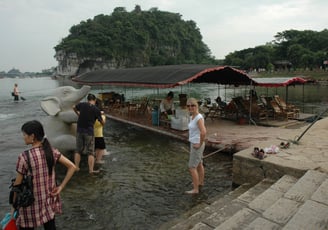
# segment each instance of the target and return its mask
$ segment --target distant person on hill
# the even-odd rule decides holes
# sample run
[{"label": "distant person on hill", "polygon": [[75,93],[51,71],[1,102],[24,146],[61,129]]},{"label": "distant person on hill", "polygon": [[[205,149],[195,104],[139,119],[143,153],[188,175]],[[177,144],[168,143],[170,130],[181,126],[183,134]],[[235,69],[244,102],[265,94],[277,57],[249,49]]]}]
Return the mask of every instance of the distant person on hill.
[{"label": "distant person on hill", "polygon": [[175,112],[173,97],[174,99],[174,94],[171,90],[167,95],[166,98],[163,99],[160,104],[160,109],[161,115],[163,115],[167,120],[168,116],[169,115],[173,115]]},{"label": "distant person on hill", "polygon": [[19,93],[18,84],[16,83],[15,82],[13,91],[14,101],[19,101]]},{"label": "distant person on hill", "polygon": [[94,169],[95,158],[94,143],[94,124],[97,119],[103,126],[104,124],[102,119],[100,110],[95,106],[96,101],[96,97],[92,94],[88,94],[87,98],[87,102],[81,102],[73,107],[73,109],[78,116],[77,127],[76,147],[76,151],[74,157],[75,166],[77,171],[80,171],[79,165],[80,167],[81,155],[84,153],[88,155],[88,159],[89,173],[91,174],[100,172],[95,170]]}]

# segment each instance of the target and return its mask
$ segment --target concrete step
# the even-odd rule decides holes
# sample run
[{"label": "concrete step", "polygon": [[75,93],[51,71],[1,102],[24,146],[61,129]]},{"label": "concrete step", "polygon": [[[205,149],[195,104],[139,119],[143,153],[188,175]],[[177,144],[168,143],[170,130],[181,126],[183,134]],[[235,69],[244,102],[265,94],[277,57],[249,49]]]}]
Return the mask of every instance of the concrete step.
[{"label": "concrete step", "polygon": [[[245,184],[240,186],[222,197],[217,198],[210,202],[206,206],[201,209],[196,209],[183,215],[175,220],[162,226],[160,229],[182,230],[185,229],[208,229],[205,227],[210,227],[211,230],[220,223],[227,219],[233,213],[234,213],[242,207],[244,207],[253,199],[262,192],[272,185],[274,182],[270,180],[263,180],[255,186],[250,185],[252,184]],[[223,216],[217,219],[218,212],[225,213],[225,217]],[[241,200],[236,200],[239,196]]]},{"label": "concrete step", "polygon": [[216,230],[235,229],[295,229],[328,229],[328,205],[325,203],[328,202],[327,195],[327,174],[321,173],[316,171],[310,170],[299,179],[286,175],[279,180],[268,189],[251,202],[250,202],[248,206],[240,210],[224,222],[215,228]]},{"label": "concrete step", "polygon": [[309,170],[300,179],[289,175],[285,175],[275,182],[266,179],[252,187],[245,185],[218,199],[193,213],[189,216],[185,216],[176,223],[167,229],[198,229],[208,230],[212,229],[221,230],[243,229],[254,230],[259,229],[264,230],[268,229],[273,230],[277,229],[288,230],[309,229],[328,230],[328,175],[314,170]]}]

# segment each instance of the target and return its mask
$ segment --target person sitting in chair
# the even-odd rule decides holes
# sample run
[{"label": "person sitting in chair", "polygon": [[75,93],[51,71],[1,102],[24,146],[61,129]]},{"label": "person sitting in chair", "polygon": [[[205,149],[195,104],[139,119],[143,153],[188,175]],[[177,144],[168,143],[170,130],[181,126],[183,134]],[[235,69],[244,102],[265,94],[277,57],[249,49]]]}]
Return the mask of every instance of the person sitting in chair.
[{"label": "person sitting in chair", "polygon": [[227,106],[227,103],[223,101],[222,101],[220,96],[218,96],[215,100],[219,107],[223,109]]},{"label": "person sitting in chair", "polygon": [[160,104],[160,111],[162,116],[166,116],[164,117],[166,118],[170,117],[167,115],[174,115],[175,111],[173,97],[174,99],[174,94],[171,90],[167,95],[165,99],[162,100]]}]

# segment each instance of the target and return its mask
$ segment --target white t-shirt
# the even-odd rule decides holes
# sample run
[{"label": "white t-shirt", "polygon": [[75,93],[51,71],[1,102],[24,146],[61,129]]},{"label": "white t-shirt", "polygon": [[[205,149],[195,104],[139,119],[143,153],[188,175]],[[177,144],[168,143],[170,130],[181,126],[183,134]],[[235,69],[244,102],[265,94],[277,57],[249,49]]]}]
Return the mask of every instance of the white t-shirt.
[{"label": "white t-shirt", "polygon": [[160,106],[160,112],[164,112],[170,110],[175,110],[174,106],[174,102],[173,100],[169,101],[166,99],[165,99],[161,101]]},{"label": "white t-shirt", "polygon": [[193,143],[194,144],[199,144],[200,142],[200,130],[197,123],[201,119],[203,119],[203,117],[199,112],[198,116],[197,114],[193,120],[191,116],[190,119],[190,121],[188,125],[189,131],[189,142]]}]

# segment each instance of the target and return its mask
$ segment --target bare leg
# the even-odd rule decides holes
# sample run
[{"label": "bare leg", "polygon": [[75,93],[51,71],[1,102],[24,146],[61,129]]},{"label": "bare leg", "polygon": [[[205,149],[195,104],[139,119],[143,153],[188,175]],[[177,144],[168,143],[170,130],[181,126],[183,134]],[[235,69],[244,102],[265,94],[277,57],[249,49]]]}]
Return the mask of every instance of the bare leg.
[{"label": "bare leg", "polygon": [[96,161],[97,164],[101,159],[100,156],[100,149],[95,149]]},{"label": "bare leg", "polygon": [[205,172],[202,161],[197,167],[197,170],[199,178],[199,186],[203,186],[204,184],[204,180]]},{"label": "bare leg", "polygon": [[98,173],[99,171],[94,170],[95,157],[92,155],[88,155],[88,160],[89,172],[90,174],[94,173]]},{"label": "bare leg", "polygon": [[80,169],[79,165],[80,165],[81,158],[80,154],[76,152],[74,155],[74,162],[76,167],[76,171],[79,171]]},{"label": "bare leg", "polygon": [[189,168],[190,173],[192,178],[193,188],[192,190],[188,191],[186,191],[186,194],[198,194],[199,192],[199,176],[197,171],[196,168]]},{"label": "bare leg", "polygon": [[96,149],[96,163],[103,163],[102,159],[105,153],[105,149]]},{"label": "bare leg", "polygon": [[103,156],[105,152],[105,149],[96,149],[96,163],[102,163]]}]

